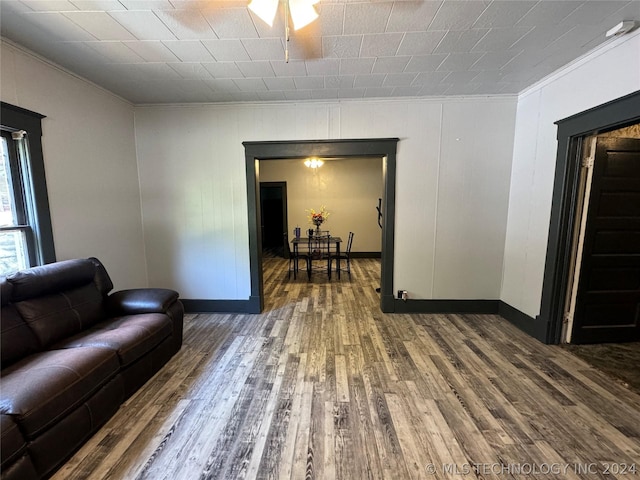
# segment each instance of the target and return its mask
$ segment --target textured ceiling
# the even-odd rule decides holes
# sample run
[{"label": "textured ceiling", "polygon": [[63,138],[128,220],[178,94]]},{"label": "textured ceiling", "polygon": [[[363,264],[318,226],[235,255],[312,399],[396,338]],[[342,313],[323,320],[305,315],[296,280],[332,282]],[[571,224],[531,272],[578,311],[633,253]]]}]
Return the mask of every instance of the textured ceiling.
[{"label": "textured ceiling", "polygon": [[622,20],[640,20],[640,0],[577,1],[573,0],[375,1],[322,0],[316,7],[321,18],[300,31],[292,31],[289,43],[290,61],[286,64],[282,5],[272,28],[248,10],[246,1],[191,0],[0,0],[1,35],[137,104],[147,103],[269,101],[379,97],[510,94],[520,91],[607,40],[604,33]]}]

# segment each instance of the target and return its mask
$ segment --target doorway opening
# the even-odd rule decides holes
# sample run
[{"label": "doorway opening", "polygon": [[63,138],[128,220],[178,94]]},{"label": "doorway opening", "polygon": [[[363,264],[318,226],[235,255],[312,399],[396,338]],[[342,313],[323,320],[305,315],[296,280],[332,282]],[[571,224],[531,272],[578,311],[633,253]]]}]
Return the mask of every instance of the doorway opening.
[{"label": "doorway opening", "polygon": [[565,343],[605,343],[640,340],[640,124],[589,136],[583,140],[581,165],[569,272],[562,338]]},{"label": "doorway opening", "polygon": [[382,226],[380,305],[383,312],[394,312],[393,281],[394,249],[396,153],[398,138],[379,139],[328,140],[284,141],[260,142],[244,142],[246,171],[251,283],[251,296],[249,300],[249,312],[254,313],[261,313],[264,307],[264,299],[262,265],[262,243],[260,185],[260,161],[315,157],[337,157],[341,158],[368,157],[382,159],[383,192],[382,211],[383,215]]},{"label": "doorway opening", "polygon": [[283,236],[283,232],[288,232],[287,211],[287,186],[286,182],[260,182],[260,215],[262,243],[262,252],[263,256],[284,256]]},{"label": "doorway opening", "polygon": [[542,294],[540,315],[536,319],[537,328],[536,337],[548,343],[558,344],[563,342],[563,332],[567,294],[573,272],[571,267],[572,251],[574,247],[575,233],[574,229],[581,200],[580,191],[581,163],[584,141],[587,137],[640,123],[640,91],[639,91],[557,122],[558,128],[558,141],[555,176]]}]

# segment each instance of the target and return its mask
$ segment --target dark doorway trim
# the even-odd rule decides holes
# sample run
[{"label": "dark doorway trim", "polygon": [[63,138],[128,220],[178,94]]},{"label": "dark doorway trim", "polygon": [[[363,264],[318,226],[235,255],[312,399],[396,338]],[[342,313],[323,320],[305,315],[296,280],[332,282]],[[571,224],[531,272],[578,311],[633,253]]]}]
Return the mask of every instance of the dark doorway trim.
[{"label": "dark doorway trim", "polygon": [[565,296],[568,283],[572,239],[572,228],[575,221],[582,141],[586,136],[631,125],[640,122],[640,90],[626,96],[556,122],[558,126],[557,140],[558,144],[551,214],[540,313],[536,319],[535,336],[546,343],[556,344],[561,342]]},{"label": "dark doorway trim", "polygon": [[312,156],[323,157],[374,157],[383,159],[383,198],[382,209],[383,215],[381,277],[381,308],[383,312],[394,312],[393,283],[394,251],[395,199],[396,165],[396,153],[398,138],[377,139],[327,140],[278,141],[262,142],[243,142],[245,151],[249,238],[251,291],[249,312],[260,313],[264,307],[264,300],[262,266],[262,241],[260,232],[259,177],[259,161],[296,158],[304,158]]}]

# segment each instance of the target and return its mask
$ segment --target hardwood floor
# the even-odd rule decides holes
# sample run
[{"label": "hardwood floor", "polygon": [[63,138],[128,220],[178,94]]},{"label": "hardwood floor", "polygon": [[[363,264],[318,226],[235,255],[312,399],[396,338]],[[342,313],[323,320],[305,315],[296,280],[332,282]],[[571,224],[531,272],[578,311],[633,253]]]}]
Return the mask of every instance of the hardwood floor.
[{"label": "hardwood floor", "polygon": [[278,258],[265,259],[265,289],[268,299],[263,315],[224,314],[188,315],[185,321],[184,346],[179,354],[119,410],[116,415],[52,478],[57,479],[316,479],[527,478],[637,478],[640,473],[640,396],[628,390],[560,347],[542,345],[494,315],[382,314],[378,306],[379,260],[353,259],[351,283],[346,276],[327,282],[325,276],[287,280],[287,262]]}]

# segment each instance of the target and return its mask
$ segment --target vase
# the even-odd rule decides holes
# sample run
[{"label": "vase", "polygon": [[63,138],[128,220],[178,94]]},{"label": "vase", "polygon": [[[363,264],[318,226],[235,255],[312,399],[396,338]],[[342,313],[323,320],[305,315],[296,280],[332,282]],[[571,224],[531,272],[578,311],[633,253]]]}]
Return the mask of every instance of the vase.
[{"label": "vase", "polygon": [[316,224],[316,229],[315,234],[316,236],[320,236],[320,224],[318,224],[317,226]]}]

